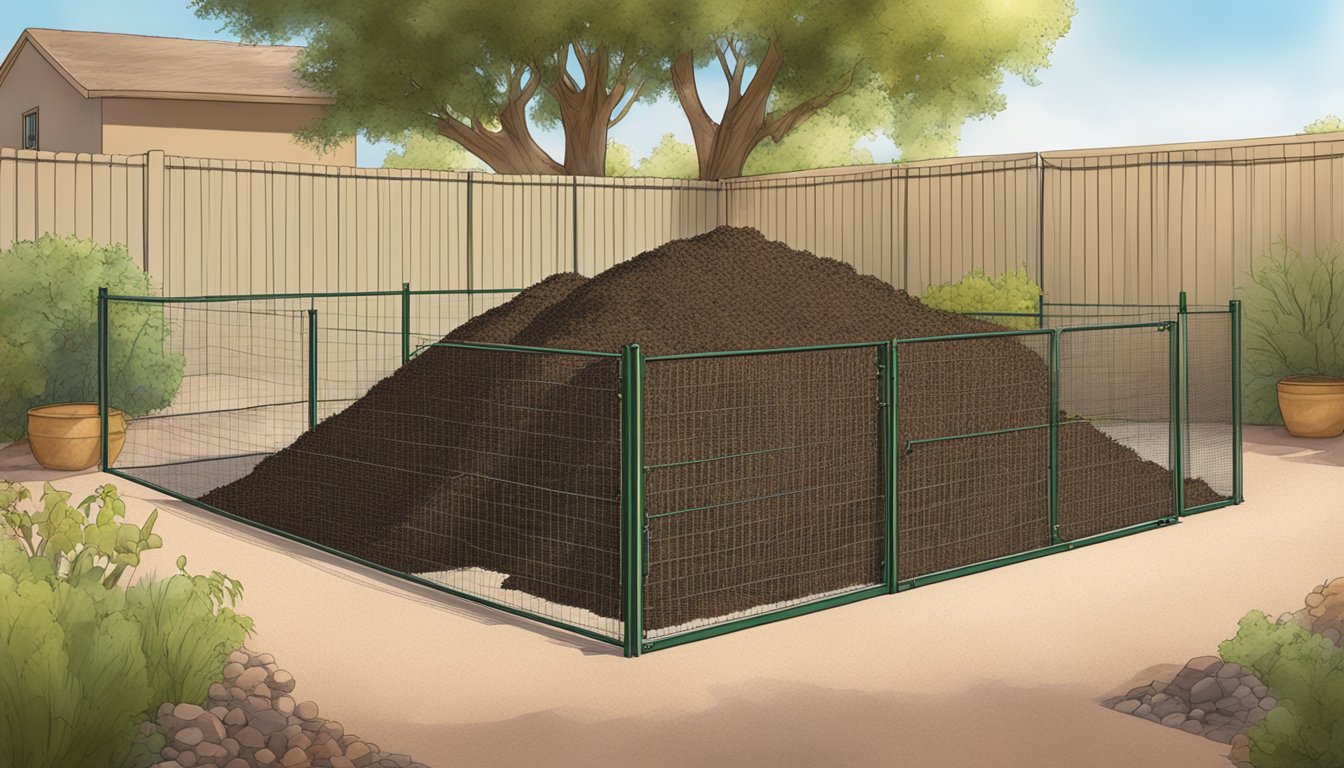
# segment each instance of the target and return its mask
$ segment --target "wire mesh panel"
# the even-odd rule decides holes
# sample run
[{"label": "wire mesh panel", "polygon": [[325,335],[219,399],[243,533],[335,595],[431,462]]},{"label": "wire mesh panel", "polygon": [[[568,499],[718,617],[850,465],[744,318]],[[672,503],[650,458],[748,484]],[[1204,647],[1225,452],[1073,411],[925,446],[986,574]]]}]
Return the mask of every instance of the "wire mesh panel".
[{"label": "wire mesh panel", "polygon": [[1060,539],[1067,541],[1174,516],[1177,510],[1172,459],[1173,430],[1171,393],[1174,386],[1174,323],[1156,325],[1076,327],[1059,332],[1058,521]]},{"label": "wire mesh panel", "polygon": [[[262,300],[221,303],[160,303],[109,301],[108,371],[110,407],[127,409],[131,416],[123,449],[113,466],[136,477],[189,496],[197,496],[249,472],[260,459],[292,442],[308,427],[309,379],[307,368],[308,322],[306,310],[296,301]],[[127,332],[145,317],[159,317],[166,325],[166,333]],[[179,379],[168,371],[143,364],[146,355],[178,360]],[[162,393],[151,410],[134,405],[137,397],[151,391]]]},{"label": "wire mesh panel", "polygon": [[1031,550],[1051,544],[1049,512],[1049,429],[1050,373],[1047,363],[1050,335],[1047,331],[1027,334],[941,340],[899,341],[895,344],[898,367],[898,537],[897,578],[905,580]]},{"label": "wire mesh panel", "polygon": [[1185,373],[1183,391],[1183,466],[1187,479],[1203,481],[1217,497],[1210,497],[1197,486],[1187,485],[1185,504],[1186,509],[1222,500],[1233,495],[1236,444],[1234,438],[1232,315],[1229,311],[1197,311],[1183,316]]},{"label": "wire mesh panel", "polygon": [[647,638],[665,637],[831,597],[883,583],[885,528],[877,345],[782,352],[772,354],[648,359],[645,389],[645,434],[647,553],[644,624]]}]

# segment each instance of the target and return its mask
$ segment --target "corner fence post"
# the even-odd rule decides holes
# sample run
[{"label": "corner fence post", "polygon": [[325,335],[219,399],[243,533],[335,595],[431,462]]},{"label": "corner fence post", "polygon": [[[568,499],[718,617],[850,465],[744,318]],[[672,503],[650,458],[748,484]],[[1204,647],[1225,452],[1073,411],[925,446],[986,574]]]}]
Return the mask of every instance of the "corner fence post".
[{"label": "corner fence post", "polygon": [[1061,362],[1061,330],[1056,328],[1050,330],[1048,346],[1050,389],[1048,423],[1048,475],[1047,491],[1049,524],[1052,545],[1061,543],[1059,516],[1059,429]]},{"label": "corner fence post", "polygon": [[1233,504],[1243,503],[1242,408],[1241,358],[1242,334],[1242,313],[1241,300],[1229,300],[1229,308],[1231,324],[1231,367],[1233,442]]},{"label": "corner fence post", "polygon": [[1184,293],[1182,293],[1182,308],[1175,323],[1171,323],[1166,327],[1169,334],[1169,373],[1170,429],[1170,443],[1171,465],[1175,498],[1175,508],[1169,520],[1176,521],[1184,512],[1184,489],[1183,448],[1184,440],[1181,422],[1182,418],[1181,397],[1181,341],[1185,316],[1184,305]]},{"label": "corner fence post", "polygon": [[409,282],[403,282],[401,297],[401,345],[402,365],[406,364],[410,358],[411,296]]},{"label": "corner fence post", "polygon": [[109,412],[109,395],[108,376],[109,372],[108,327],[108,288],[99,287],[97,299],[97,393],[100,424],[100,469],[105,472],[109,469],[109,445],[108,434]]},{"label": "corner fence post", "polygon": [[621,458],[620,497],[621,523],[622,614],[624,625],[624,656],[637,658],[643,650],[644,546],[647,535],[644,505],[643,404],[644,356],[638,344],[631,344],[622,348],[620,362]]},{"label": "corner fence post", "polygon": [[317,424],[318,354],[318,338],[317,311],[314,307],[307,310],[308,320],[308,417],[309,429],[315,428]]},{"label": "corner fence post", "polygon": [[881,389],[883,396],[882,421],[884,474],[885,478],[884,497],[885,537],[884,580],[888,593],[896,593],[898,589],[898,462],[899,428],[897,343],[893,340],[879,347],[879,374],[882,378]]}]

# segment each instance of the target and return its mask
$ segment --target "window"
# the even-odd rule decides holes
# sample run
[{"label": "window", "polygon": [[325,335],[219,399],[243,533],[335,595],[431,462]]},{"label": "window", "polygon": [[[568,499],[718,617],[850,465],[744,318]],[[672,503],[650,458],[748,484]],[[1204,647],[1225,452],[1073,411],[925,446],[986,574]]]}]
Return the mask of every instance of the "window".
[{"label": "window", "polygon": [[38,149],[38,111],[35,109],[22,115],[22,127],[23,141],[22,145],[24,149]]}]

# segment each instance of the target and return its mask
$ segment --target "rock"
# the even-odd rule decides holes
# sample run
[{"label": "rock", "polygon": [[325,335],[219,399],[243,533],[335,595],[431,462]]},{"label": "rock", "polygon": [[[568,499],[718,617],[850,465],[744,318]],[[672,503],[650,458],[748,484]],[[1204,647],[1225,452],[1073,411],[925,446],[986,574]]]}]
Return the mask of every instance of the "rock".
[{"label": "rock", "polygon": [[271,710],[272,708],[272,703],[270,699],[257,696],[248,696],[241,706],[250,715],[255,716],[261,712]]},{"label": "rock", "polygon": [[267,766],[272,765],[275,761],[275,755],[273,751],[267,748],[263,748],[254,753],[252,758],[255,763],[261,766]]},{"label": "rock", "polygon": [[1254,724],[1265,718],[1268,713],[1267,711],[1258,707],[1246,713],[1246,722],[1249,724]]},{"label": "rock", "polygon": [[214,706],[207,711],[221,721],[227,716],[229,709],[224,706]]},{"label": "rock", "polygon": [[1273,709],[1277,704],[1277,699],[1271,696],[1266,696],[1259,701],[1258,706],[1267,712]]},{"label": "rock", "polygon": [[248,666],[253,667],[260,667],[269,664],[275,663],[274,657],[268,653],[264,653],[253,657],[248,663]]},{"label": "rock", "polygon": [[286,671],[282,670],[278,670],[270,676],[270,683],[273,688],[283,693],[288,693],[292,692],[295,686],[295,681],[292,675]]},{"label": "rock", "polygon": [[1252,687],[1252,694],[1258,698],[1262,698],[1267,695],[1268,691],[1267,686],[1260,684]]},{"label": "rock", "polygon": [[223,722],[228,726],[240,726],[247,723],[247,716],[243,709],[239,708],[234,708],[229,710],[228,714],[223,718]]},{"label": "rock", "polygon": [[1240,699],[1253,694],[1250,688],[1244,684],[1241,684],[1228,695],[1238,699]]},{"label": "rock", "polygon": [[179,755],[179,751],[170,746],[166,746],[161,750],[160,755],[166,760],[173,760]]},{"label": "rock", "polygon": [[1231,695],[1240,685],[1240,681],[1235,678],[1216,678],[1218,684],[1223,696]]},{"label": "rock", "polygon": [[1231,750],[1228,756],[1228,760],[1239,767],[1250,765],[1250,742],[1248,737],[1244,734],[1237,734],[1230,740]]},{"label": "rock", "polygon": [[1152,684],[1132,689],[1126,694],[1125,698],[1130,698],[1139,699],[1145,696],[1151,695],[1155,693],[1155,688]]},{"label": "rock", "polygon": [[272,707],[277,711],[287,716],[294,714],[296,704],[293,698],[286,695],[281,695],[273,700]]},{"label": "rock", "polygon": [[289,749],[281,759],[281,765],[287,768],[304,768],[310,765],[310,758],[298,747]]},{"label": "rock", "polygon": [[235,757],[228,762],[223,768],[252,768],[246,760],[241,758]]},{"label": "rock", "polygon": [[265,735],[253,726],[250,725],[243,728],[236,733],[234,737],[240,745],[255,750],[260,749],[265,746]]},{"label": "rock", "polygon": [[312,736],[320,732],[322,725],[324,721],[319,718],[318,719],[307,721],[299,721],[301,729]]},{"label": "rock", "polygon": [[311,747],[313,743],[311,738],[305,733],[299,733],[299,734],[290,738],[289,743],[292,747],[298,747],[298,748],[306,751]]},{"label": "rock", "polygon": [[1221,726],[1232,722],[1233,718],[1225,714],[1217,712],[1210,712],[1205,715],[1204,721],[1209,724]]},{"label": "rock", "polygon": [[201,729],[206,741],[217,743],[221,742],[227,735],[223,722],[210,713],[204,713],[193,721],[194,726]]},{"label": "rock", "polygon": [[1204,729],[1204,725],[1196,720],[1186,720],[1176,727],[1178,727],[1185,732],[1195,734],[1201,734]]},{"label": "rock", "polygon": [[203,742],[196,747],[195,751],[198,757],[202,760],[218,764],[227,761],[228,757],[227,750],[220,745],[207,742]]},{"label": "rock", "polygon": [[296,722],[289,722],[283,730],[282,732],[287,739],[293,739],[300,735],[302,732],[300,725]]},{"label": "rock", "polygon": [[1153,714],[1150,713],[1142,716],[1147,720],[1154,722],[1160,722],[1160,718]]},{"label": "rock", "polygon": [[269,687],[263,682],[257,684],[252,690],[252,695],[268,699],[273,699],[273,694]]},{"label": "rock", "polygon": [[1201,720],[1205,717],[1206,713],[1205,709],[1195,708],[1188,713],[1188,717],[1192,719]]},{"label": "rock", "polygon": [[267,748],[277,755],[281,755],[288,750],[288,741],[282,732],[276,732],[267,736],[266,743]]},{"label": "rock", "polygon": [[399,768],[409,768],[412,762],[411,758],[407,755],[401,754],[393,754],[388,756],[384,759],[389,760]]},{"label": "rock", "polygon": [[245,670],[244,666],[237,662],[231,662],[223,668],[223,678],[225,682],[233,681],[241,675]]},{"label": "rock", "polygon": [[1183,713],[1175,712],[1161,717],[1160,722],[1162,725],[1170,727],[1177,727],[1187,720],[1186,716]]},{"label": "rock", "polygon": [[242,650],[235,650],[230,655],[229,662],[244,665],[250,660],[250,655],[246,652]]},{"label": "rock", "polygon": [[1150,715],[1152,711],[1151,705],[1144,703],[1139,706],[1134,712],[1133,714],[1137,716],[1145,717]]},{"label": "rock", "polygon": [[1214,701],[1222,696],[1221,688],[1215,678],[1206,677],[1198,682],[1191,688],[1190,699],[1191,704],[1195,705],[1204,703]]},{"label": "rock", "polygon": [[344,756],[356,762],[356,766],[363,765],[357,761],[372,754],[369,748],[363,741],[354,740],[344,748]]},{"label": "rock", "polygon": [[258,667],[249,667],[236,677],[233,683],[236,687],[249,693],[266,679],[267,675],[266,671]]},{"label": "rock", "polygon": [[168,760],[170,761],[165,761],[154,764],[153,768],[185,768],[180,763],[175,760]]},{"label": "rock", "polygon": [[1206,738],[1226,744],[1230,744],[1234,737],[1242,734],[1237,728],[1229,726],[1219,728],[1208,731],[1204,734]]},{"label": "rock", "polygon": [[1314,608],[1325,602],[1325,597],[1319,592],[1314,592],[1306,597],[1305,602],[1306,607],[1310,608]]},{"label": "rock", "polygon": [[332,767],[333,768],[355,768],[354,763],[349,759],[343,756],[335,756],[329,759]]},{"label": "rock", "polygon": [[318,707],[316,703],[311,701],[304,701],[296,706],[295,713],[298,717],[304,720],[313,720],[317,718],[318,714]]},{"label": "rock", "polygon": [[1140,706],[1141,702],[1135,699],[1127,699],[1114,706],[1115,710],[1124,714],[1131,714]]},{"label": "rock", "polygon": [[171,715],[174,710],[174,704],[166,702],[159,706],[156,716],[160,718]]},{"label": "rock", "polygon": [[198,759],[193,751],[183,751],[176,759],[177,762],[185,768],[190,768],[198,764]]},{"label": "rock", "polygon": [[334,738],[339,740],[345,735],[344,732],[343,727],[339,722],[328,720],[322,725],[321,730],[326,733],[330,734]]},{"label": "rock", "polygon": [[1225,663],[1218,671],[1216,675],[1219,678],[1236,678],[1240,676],[1242,672],[1242,668],[1240,664],[1236,663]]},{"label": "rock", "polygon": [[223,700],[228,698],[228,690],[223,684],[218,682],[210,685],[207,694],[207,698],[214,700]]},{"label": "rock", "polygon": [[195,747],[204,741],[204,735],[200,728],[193,727],[182,728],[173,735],[173,745],[181,749],[190,749]]},{"label": "rock", "polygon": [[237,757],[241,750],[241,745],[235,738],[225,738],[220,743],[222,747],[226,750],[230,759]]},{"label": "rock", "polygon": [[241,702],[247,698],[247,693],[238,688],[234,687],[229,689],[229,697],[231,702]]},{"label": "rock", "polygon": [[1178,698],[1170,697],[1163,701],[1158,703],[1155,696],[1152,706],[1152,712],[1160,718],[1165,718],[1177,712],[1183,716],[1188,712],[1188,708],[1184,701]]},{"label": "rock", "polygon": [[254,714],[248,724],[264,735],[269,735],[282,730],[287,726],[287,718],[280,713],[270,709],[267,709]]},{"label": "rock", "polygon": [[1214,709],[1225,714],[1230,714],[1247,709],[1240,700],[1232,697],[1224,697],[1219,699],[1214,705]]}]

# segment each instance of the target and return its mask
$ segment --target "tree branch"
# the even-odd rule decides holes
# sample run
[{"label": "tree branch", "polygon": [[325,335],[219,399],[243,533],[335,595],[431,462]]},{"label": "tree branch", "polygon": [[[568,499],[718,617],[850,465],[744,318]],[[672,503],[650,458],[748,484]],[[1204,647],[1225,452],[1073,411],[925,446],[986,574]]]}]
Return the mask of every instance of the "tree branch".
[{"label": "tree branch", "polygon": [[628,114],[632,107],[639,97],[645,85],[645,81],[640,81],[631,92],[628,99],[618,113],[608,121],[608,128],[613,127],[623,119]]}]

